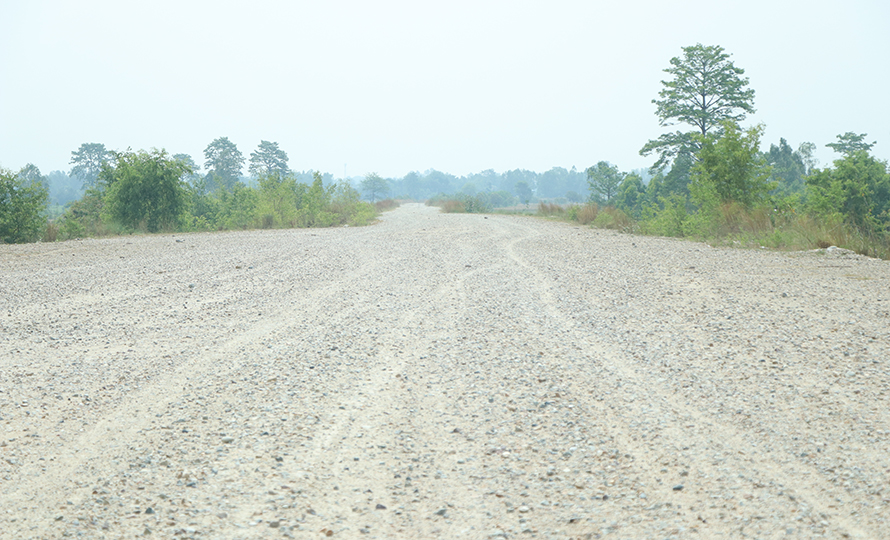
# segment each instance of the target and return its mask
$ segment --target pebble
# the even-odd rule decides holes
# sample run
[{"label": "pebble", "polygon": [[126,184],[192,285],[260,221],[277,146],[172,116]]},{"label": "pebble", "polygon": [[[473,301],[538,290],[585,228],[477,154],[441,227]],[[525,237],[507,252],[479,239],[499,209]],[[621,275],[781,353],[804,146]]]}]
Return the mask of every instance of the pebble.
[{"label": "pebble", "polygon": [[[847,255],[793,255],[710,248],[693,242],[641,237],[507,216],[439,215],[435,209],[411,204],[364,228],[250,231],[189,235],[189,260],[158,250],[154,235],[117,237],[53,245],[2,246],[4,303],[0,358],[13,358],[0,393],[3,495],[0,528],[11,537],[59,538],[101,528],[108,537],[135,537],[149,528],[157,537],[237,537],[250,524],[286,537],[368,534],[381,537],[582,537],[587,533],[635,538],[682,537],[694,527],[701,538],[734,536],[742,522],[751,537],[767,537],[791,523],[800,538],[823,535],[819,515],[833,515],[831,535],[880,538],[890,510],[872,498],[888,465],[881,463],[890,419],[878,405],[888,384],[888,264]],[[728,495],[739,496],[730,519],[721,519],[719,504]],[[247,274],[231,268],[244,258],[256,261]],[[671,487],[680,492],[669,502],[657,493]],[[695,477],[695,490],[674,482]]]}]

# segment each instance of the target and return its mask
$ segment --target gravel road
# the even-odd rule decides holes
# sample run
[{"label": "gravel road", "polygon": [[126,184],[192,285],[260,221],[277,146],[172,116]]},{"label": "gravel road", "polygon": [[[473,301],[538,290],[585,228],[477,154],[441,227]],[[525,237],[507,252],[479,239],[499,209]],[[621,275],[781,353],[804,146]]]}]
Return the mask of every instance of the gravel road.
[{"label": "gravel road", "polygon": [[0,247],[0,538],[277,538],[890,538],[890,263],[833,250],[795,254],[712,248],[704,244],[628,235],[515,216],[446,215],[415,203],[387,213],[372,227],[143,236]]}]

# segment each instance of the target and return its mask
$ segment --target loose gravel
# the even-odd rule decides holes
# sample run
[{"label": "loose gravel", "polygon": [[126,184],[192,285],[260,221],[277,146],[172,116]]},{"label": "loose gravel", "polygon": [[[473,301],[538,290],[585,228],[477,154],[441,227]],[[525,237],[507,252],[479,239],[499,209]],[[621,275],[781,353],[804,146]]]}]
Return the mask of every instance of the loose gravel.
[{"label": "loose gravel", "polygon": [[371,227],[128,237],[0,247],[0,538],[400,538],[890,538],[890,264],[835,249],[795,254],[713,248],[699,243],[627,235],[514,216],[444,215],[424,205],[404,205]]}]

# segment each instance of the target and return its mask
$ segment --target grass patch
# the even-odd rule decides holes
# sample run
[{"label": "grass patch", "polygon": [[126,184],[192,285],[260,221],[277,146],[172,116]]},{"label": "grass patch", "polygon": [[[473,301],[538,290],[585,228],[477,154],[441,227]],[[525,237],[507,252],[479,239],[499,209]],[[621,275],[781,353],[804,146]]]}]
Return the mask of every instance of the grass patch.
[{"label": "grass patch", "polygon": [[543,202],[539,202],[537,214],[543,216],[560,216],[564,215],[566,211],[560,204],[551,203]]},{"label": "grass patch", "polygon": [[426,206],[437,206],[445,213],[485,213],[490,211],[490,206],[481,197],[477,196],[461,195],[451,196],[439,195],[426,201]]},{"label": "grass patch", "polygon": [[378,212],[388,211],[399,207],[401,205],[395,200],[390,198],[378,201],[374,204]]},{"label": "grass patch", "polygon": [[684,237],[718,246],[753,248],[765,247],[785,251],[802,251],[827,248],[831,246],[847,249],[859,254],[890,261],[890,232],[867,232],[836,217],[819,217],[766,207],[747,209],[740,205],[732,203],[720,205],[707,214],[703,212],[689,212],[684,201],[678,198],[663,200],[663,207],[657,211],[651,211],[647,218],[637,221],[621,209],[610,206],[600,208],[597,204],[572,205],[565,209],[555,204],[540,202],[536,215],[564,220],[594,227],[657,236]]}]

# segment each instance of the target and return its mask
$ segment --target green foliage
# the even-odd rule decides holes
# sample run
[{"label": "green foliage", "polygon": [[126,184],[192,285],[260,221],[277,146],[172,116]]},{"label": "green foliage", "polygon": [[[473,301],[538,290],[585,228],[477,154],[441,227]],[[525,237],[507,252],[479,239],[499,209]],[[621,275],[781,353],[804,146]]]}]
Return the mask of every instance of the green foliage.
[{"label": "green foliage", "polygon": [[837,136],[838,142],[825,144],[826,146],[843,155],[848,156],[860,151],[869,152],[876,142],[868,143],[864,141],[867,134],[856,134],[853,132],[846,132],[845,134]]},{"label": "green foliage", "polygon": [[657,139],[648,141],[640,151],[640,155],[645,156],[655,153],[658,155],[658,159],[651,169],[654,171],[663,171],[671,165],[679,160],[684,160],[689,161],[693,155],[697,152],[698,146],[693,137],[694,132],[685,132],[677,131],[670,133],[662,134]]},{"label": "green foliage", "polygon": [[514,190],[522,204],[528,205],[533,196],[533,193],[527,181],[521,181],[516,183]]},{"label": "green foliage", "polygon": [[564,215],[567,211],[559,204],[543,202],[545,201],[539,202],[537,214],[540,216],[560,216]]},{"label": "green foliage", "polygon": [[811,208],[819,215],[827,217],[836,216],[853,225],[867,231],[890,227],[890,176],[887,163],[872,157],[865,149],[846,154],[842,159],[834,161],[835,169],[824,169],[816,172],[807,178],[807,184]]},{"label": "green foliage", "polygon": [[42,174],[36,165],[29,163],[24,166],[18,173],[17,176],[23,184],[28,186],[36,184],[44,187],[48,189],[48,178]]},{"label": "green foliage", "polygon": [[104,234],[106,232],[103,226],[101,216],[104,205],[103,193],[97,188],[88,188],[83,197],[70,205],[60,220],[59,231],[60,238],[64,240]]},{"label": "green foliage", "polygon": [[583,205],[573,205],[568,208],[566,212],[566,216],[568,220],[577,222],[583,225],[587,225],[595,221],[599,213],[599,206],[595,203],[588,203]]},{"label": "green foliage", "polygon": [[809,175],[815,168],[819,161],[814,156],[816,145],[811,142],[804,142],[800,144],[797,152],[800,157],[805,167],[805,175]]},{"label": "green foliage", "polygon": [[461,193],[454,195],[448,195],[440,194],[428,200],[427,205],[440,207],[444,213],[485,213],[491,211],[491,207],[483,196],[479,195],[475,196],[471,196]]},{"label": "green foliage", "polygon": [[662,236],[681,237],[686,236],[691,231],[690,215],[688,211],[686,198],[679,194],[675,193],[657,199],[657,204],[648,206],[644,211],[644,220],[640,225],[640,230],[645,233]]},{"label": "green foliage", "polygon": [[690,189],[693,199],[700,208],[711,211],[715,202],[723,203],[736,202],[747,209],[763,202],[767,194],[774,186],[768,182],[770,170],[759,152],[759,143],[763,128],[761,124],[742,132],[733,121],[728,120],[723,123],[723,133],[720,137],[710,136],[698,136],[701,146],[698,156],[699,160],[692,170],[693,180]]},{"label": "green foliage", "polygon": [[299,194],[296,181],[293,177],[280,175],[277,171],[263,175],[259,179],[259,193],[258,210],[264,221],[262,224],[263,228],[294,226],[298,217],[298,208],[297,199]]},{"label": "green foliage", "polygon": [[330,208],[330,212],[336,216],[335,224],[343,224],[360,226],[369,224],[375,220],[381,207],[390,208],[397,206],[394,201],[388,200],[391,204],[382,206],[380,202],[375,205],[361,200],[360,193],[345,180],[332,186]]},{"label": "green foliage", "polygon": [[189,172],[183,175],[183,181],[189,185],[192,186],[202,185],[206,191],[206,178],[199,174],[198,175],[199,167],[191,156],[183,153],[182,153],[172,155],[172,158],[182,162],[187,168]]},{"label": "green foliage", "polygon": [[589,187],[591,192],[590,201],[600,200],[606,203],[610,202],[617,192],[618,188],[625,176],[625,173],[620,172],[617,166],[611,165],[607,162],[601,161],[594,166],[587,168],[586,173]]},{"label": "green foliage", "polygon": [[383,178],[376,173],[367,173],[360,185],[361,189],[372,202],[376,202],[377,200],[385,197],[390,191],[389,183]]},{"label": "green foliage", "polygon": [[262,140],[258,146],[257,150],[250,154],[250,163],[248,169],[250,174],[256,176],[267,176],[272,175],[285,176],[289,173],[288,162],[288,156],[284,151],[280,149],[278,143]]},{"label": "green foliage", "polygon": [[[807,173],[807,167],[804,156],[800,150],[794,152],[785,139],[781,137],[779,145],[772,144],[769,151],[765,156],[767,164],[771,167],[772,179],[777,185],[776,194],[786,195],[803,192],[805,188],[804,178]],[[806,151],[813,143],[802,143],[800,148]],[[809,154],[806,159],[810,158]]]},{"label": "green foliage", "polygon": [[511,206],[515,205],[518,199],[508,191],[500,190],[501,191],[483,192],[475,195],[480,199],[490,208],[497,208]]},{"label": "green foliage", "polygon": [[50,205],[61,207],[78,199],[83,195],[82,182],[62,171],[52,171],[46,176],[49,186]]},{"label": "green foliage", "polygon": [[188,206],[191,218],[189,222],[188,229],[194,231],[204,231],[213,230],[217,225],[216,221],[220,211],[221,205],[220,197],[215,196],[207,191],[205,178],[199,176],[196,181],[187,188],[189,201]]},{"label": "green foliage", "polygon": [[226,137],[214,139],[204,150],[205,160],[205,167],[208,171],[207,177],[210,185],[216,189],[231,190],[239,180],[244,162],[244,157],[235,144]]},{"label": "green foliage", "polygon": [[154,232],[161,230],[178,230],[183,223],[187,202],[187,192],[182,177],[192,170],[182,161],[171,157],[163,150],[113,153],[113,166],[107,163],[99,174],[99,182],[106,187],[104,195],[105,205],[103,211],[107,219],[130,229]]},{"label": "green foliage", "polygon": [[323,177],[317,172],[313,172],[313,183],[306,191],[302,201],[298,223],[301,227],[330,227],[337,221],[336,216],[329,209],[334,189],[337,189],[333,185],[328,188],[324,188]]},{"label": "green foliage", "polygon": [[216,220],[217,229],[246,229],[257,228],[259,224],[259,194],[257,190],[248,187],[239,182],[233,185],[232,191],[218,191],[219,208]]},{"label": "green foliage", "polygon": [[7,170],[0,169],[0,240],[4,243],[21,243],[35,241],[39,238],[46,225],[46,218],[42,215],[47,206],[48,196],[48,190],[40,180],[39,169],[37,173],[37,180],[27,179],[31,170],[25,167],[19,175]]},{"label": "green foliage", "polygon": [[[672,80],[662,81],[664,87],[659,93],[660,99],[653,100],[661,126],[670,126],[678,123],[687,124],[703,137],[715,130],[719,131],[722,124],[727,120],[737,123],[745,119],[745,113],[753,113],[754,90],[746,88],[749,80],[743,76],[745,70],[735,67],[722,47],[697,45],[683,48],[683,56],[670,59],[671,66],[664,71],[672,76]],[[697,153],[697,141],[688,133],[677,131],[649,141],[639,153],[645,156],[655,152],[659,157],[653,168],[661,171],[678,156]]]},{"label": "green foliage", "polygon": [[600,228],[629,231],[633,226],[633,220],[622,210],[611,206],[602,209],[591,224],[595,227]]},{"label": "green foliage", "polygon": [[461,194],[459,198],[463,204],[465,212],[470,213],[485,213],[490,211],[491,209],[484,197]]},{"label": "green foliage", "polygon": [[71,152],[72,156],[70,162],[73,166],[69,174],[81,180],[83,188],[94,187],[102,167],[108,160],[112,158],[112,154],[106,149],[104,144],[98,143],[83,143],[78,150]]},{"label": "green foliage", "polygon": [[642,178],[637,173],[632,173],[626,175],[617,189],[617,194],[614,201],[616,207],[636,218],[641,216],[643,206],[647,200],[647,194],[646,189],[642,182]]}]

